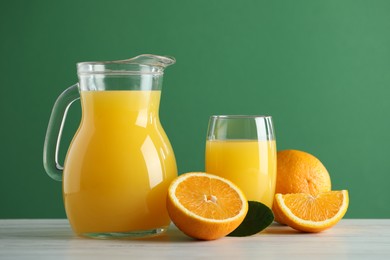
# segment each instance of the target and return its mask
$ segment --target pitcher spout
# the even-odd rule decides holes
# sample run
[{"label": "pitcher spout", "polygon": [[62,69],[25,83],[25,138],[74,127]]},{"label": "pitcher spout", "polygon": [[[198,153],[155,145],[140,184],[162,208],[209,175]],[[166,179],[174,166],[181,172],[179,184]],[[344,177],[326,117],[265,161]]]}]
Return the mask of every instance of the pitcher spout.
[{"label": "pitcher spout", "polygon": [[121,62],[129,64],[134,64],[145,65],[149,66],[165,68],[175,63],[176,61],[174,57],[166,56],[162,56],[150,54],[143,54],[137,56],[133,58],[128,59],[119,61],[117,62]]}]

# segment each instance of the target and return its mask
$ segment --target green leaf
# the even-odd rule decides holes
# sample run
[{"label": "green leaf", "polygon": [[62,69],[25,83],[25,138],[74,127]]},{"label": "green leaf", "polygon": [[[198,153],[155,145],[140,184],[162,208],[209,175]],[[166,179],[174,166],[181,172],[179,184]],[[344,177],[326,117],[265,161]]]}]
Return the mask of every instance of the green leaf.
[{"label": "green leaf", "polygon": [[274,220],[274,216],[272,210],[262,203],[255,201],[248,201],[248,212],[245,218],[238,228],[237,228],[227,236],[232,236],[239,237],[248,236],[256,234],[263,230],[271,224]]}]

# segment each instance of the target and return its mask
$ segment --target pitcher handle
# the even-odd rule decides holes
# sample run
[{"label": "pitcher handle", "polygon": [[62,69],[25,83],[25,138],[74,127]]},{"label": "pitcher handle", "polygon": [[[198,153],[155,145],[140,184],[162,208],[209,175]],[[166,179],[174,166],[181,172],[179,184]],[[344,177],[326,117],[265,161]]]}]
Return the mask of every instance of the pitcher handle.
[{"label": "pitcher handle", "polygon": [[48,175],[55,180],[60,181],[62,180],[63,168],[60,164],[58,160],[58,156],[62,132],[68,110],[71,104],[75,101],[80,98],[78,83],[66,89],[57,99],[53,107],[49,121],[47,130],[45,138],[43,154],[43,161],[44,167]]}]

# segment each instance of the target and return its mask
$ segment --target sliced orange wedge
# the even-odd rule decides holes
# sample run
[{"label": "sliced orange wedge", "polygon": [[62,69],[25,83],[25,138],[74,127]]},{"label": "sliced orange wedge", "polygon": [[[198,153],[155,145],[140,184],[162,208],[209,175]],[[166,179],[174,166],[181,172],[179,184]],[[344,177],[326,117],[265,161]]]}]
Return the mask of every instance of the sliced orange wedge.
[{"label": "sliced orange wedge", "polygon": [[332,191],[320,193],[314,196],[306,193],[280,194],[276,194],[274,203],[275,209],[282,219],[284,223],[297,230],[305,232],[319,232],[334,226],[336,224],[342,219],[348,209],[349,201],[348,190],[342,190],[340,191]]},{"label": "sliced orange wedge", "polygon": [[248,203],[244,194],[238,187],[228,180],[211,174],[195,172],[179,175],[171,184],[169,188],[167,200],[167,207],[170,218],[179,229],[190,237],[203,240],[213,240],[227,235],[239,226],[245,217],[248,210]]}]

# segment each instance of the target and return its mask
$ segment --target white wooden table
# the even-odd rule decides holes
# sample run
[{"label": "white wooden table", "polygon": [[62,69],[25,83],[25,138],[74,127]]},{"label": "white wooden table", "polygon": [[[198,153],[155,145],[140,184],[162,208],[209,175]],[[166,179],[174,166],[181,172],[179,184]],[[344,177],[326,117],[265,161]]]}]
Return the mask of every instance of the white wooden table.
[{"label": "white wooden table", "polygon": [[321,233],[313,234],[299,233],[287,227],[274,224],[259,234],[249,237],[227,237],[213,241],[197,241],[187,237],[172,225],[165,235],[157,238],[138,240],[97,240],[78,237],[73,234],[67,220],[39,219],[41,220],[0,220],[0,259],[105,259],[206,259],[361,259],[390,259],[390,219],[378,220],[367,219],[363,220],[348,219],[343,220],[331,229]]}]

